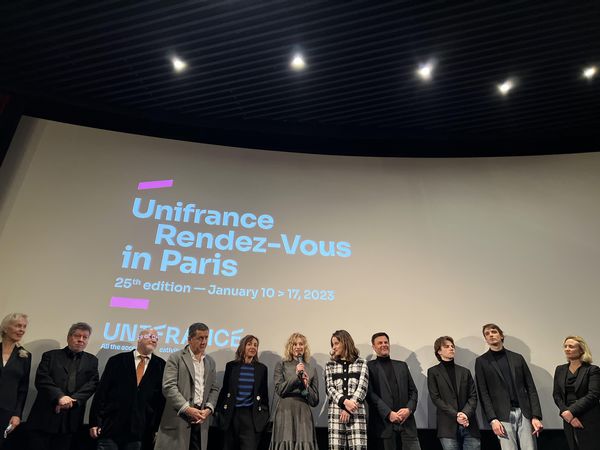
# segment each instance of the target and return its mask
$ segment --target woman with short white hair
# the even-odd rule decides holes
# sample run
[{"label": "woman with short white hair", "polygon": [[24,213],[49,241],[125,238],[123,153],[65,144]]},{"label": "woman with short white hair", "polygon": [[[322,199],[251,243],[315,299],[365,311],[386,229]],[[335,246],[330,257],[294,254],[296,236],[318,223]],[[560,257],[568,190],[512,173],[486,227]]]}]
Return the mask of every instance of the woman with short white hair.
[{"label": "woman with short white hair", "polygon": [[[0,345],[2,357],[0,369],[0,431],[7,430],[7,436],[20,424],[23,410],[28,392],[31,363],[31,354],[21,346],[20,342],[26,330],[28,322],[27,315],[20,313],[13,313],[5,316],[0,325],[1,339]],[[5,432],[0,432],[0,448],[4,445]]]}]

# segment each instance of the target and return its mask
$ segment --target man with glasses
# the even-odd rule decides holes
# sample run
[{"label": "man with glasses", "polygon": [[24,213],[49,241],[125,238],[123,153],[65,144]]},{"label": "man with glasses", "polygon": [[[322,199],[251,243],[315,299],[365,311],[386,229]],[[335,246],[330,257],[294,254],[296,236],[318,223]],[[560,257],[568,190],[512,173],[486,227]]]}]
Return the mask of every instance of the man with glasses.
[{"label": "man with glasses", "polygon": [[98,389],[92,403],[90,414],[90,437],[98,439],[97,450],[140,450],[145,442],[151,445],[154,434],[157,430],[165,402],[162,392],[162,379],[166,361],[154,354],[159,338],[157,331],[152,328],[142,330],[138,337],[137,348],[130,352],[121,353],[111,357],[106,364]]}]

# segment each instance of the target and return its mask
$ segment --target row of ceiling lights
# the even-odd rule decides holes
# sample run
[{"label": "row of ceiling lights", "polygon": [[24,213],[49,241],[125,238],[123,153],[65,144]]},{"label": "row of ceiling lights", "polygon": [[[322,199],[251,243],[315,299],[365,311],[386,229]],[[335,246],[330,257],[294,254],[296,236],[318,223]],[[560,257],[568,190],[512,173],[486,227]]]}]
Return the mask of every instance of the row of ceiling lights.
[{"label": "row of ceiling lights", "polygon": [[[429,61],[419,65],[416,71],[416,74],[421,80],[426,82],[432,79],[436,64],[435,61]],[[307,66],[305,59],[301,53],[295,53],[290,62],[290,68],[295,71],[299,72],[305,70]],[[497,84],[496,87],[499,93],[505,96],[515,87],[516,83],[515,79],[509,78],[502,82]],[[177,57],[172,57],[171,60],[174,70],[178,73],[183,72],[187,67],[187,63],[179,58]],[[598,68],[595,66],[588,66],[582,70],[582,77],[588,80],[594,79],[598,72]]]}]

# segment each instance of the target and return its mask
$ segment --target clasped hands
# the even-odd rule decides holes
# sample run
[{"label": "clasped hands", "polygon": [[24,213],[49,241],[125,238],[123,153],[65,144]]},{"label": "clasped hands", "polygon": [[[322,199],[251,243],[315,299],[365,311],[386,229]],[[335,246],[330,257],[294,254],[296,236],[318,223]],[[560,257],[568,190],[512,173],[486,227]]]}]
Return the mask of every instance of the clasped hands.
[{"label": "clasped hands", "polygon": [[212,410],[209,408],[200,409],[190,406],[184,412],[189,419],[191,424],[201,424],[205,422],[212,413]]},{"label": "clasped hands", "polygon": [[66,410],[70,409],[75,406],[77,400],[67,395],[63,395],[65,396],[60,397],[57,404],[55,408],[55,413],[57,414],[64,410]]},{"label": "clasped hands", "polygon": [[357,412],[359,408],[359,404],[355,401],[350,399],[346,399],[343,403],[345,408],[345,411],[344,409],[340,411],[340,423],[348,423],[350,419],[351,415]]},{"label": "clasped hands", "polygon": [[389,421],[392,423],[398,423],[402,424],[403,423],[408,419],[411,414],[411,410],[408,408],[401,408],[397,411],[391,411],[388,416]]}]

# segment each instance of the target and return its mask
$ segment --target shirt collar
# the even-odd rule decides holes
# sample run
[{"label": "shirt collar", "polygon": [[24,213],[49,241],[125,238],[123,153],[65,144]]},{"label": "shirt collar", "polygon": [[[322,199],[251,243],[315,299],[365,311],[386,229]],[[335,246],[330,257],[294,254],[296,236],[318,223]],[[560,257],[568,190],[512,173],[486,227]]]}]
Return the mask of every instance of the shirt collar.
[{"label": "shirt collar", "polygon": [[[142,355],[136,350],[138,349],[134,349],[133,354],[134,354],[134,358],[135,360],[139,360]],[[148,358],[148,362],[151,359],[152,355],[152,353],[148,354],[150,355],[143,355],[146,356]]]}]

